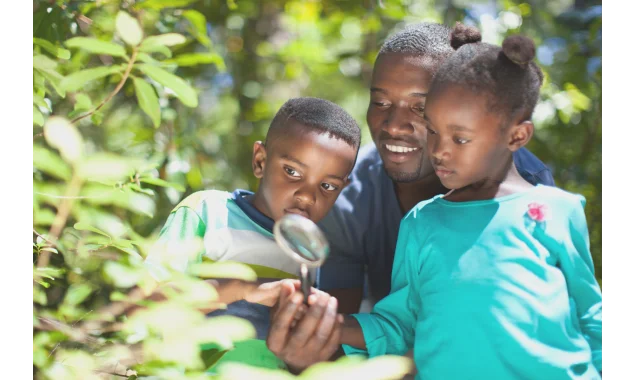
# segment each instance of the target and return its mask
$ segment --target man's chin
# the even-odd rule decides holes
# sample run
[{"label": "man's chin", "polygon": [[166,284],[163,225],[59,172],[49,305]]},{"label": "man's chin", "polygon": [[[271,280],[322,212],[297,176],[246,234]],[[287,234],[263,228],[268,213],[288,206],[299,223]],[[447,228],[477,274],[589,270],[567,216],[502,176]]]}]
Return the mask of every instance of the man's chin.
[{"label": "man's chin", "polygon": [[388,177],[395,182],[407,183],[412,182],[418,181],[420,178],[419,174],[416,170],[411,172],[407,171],[392,170],[385,167]]}]

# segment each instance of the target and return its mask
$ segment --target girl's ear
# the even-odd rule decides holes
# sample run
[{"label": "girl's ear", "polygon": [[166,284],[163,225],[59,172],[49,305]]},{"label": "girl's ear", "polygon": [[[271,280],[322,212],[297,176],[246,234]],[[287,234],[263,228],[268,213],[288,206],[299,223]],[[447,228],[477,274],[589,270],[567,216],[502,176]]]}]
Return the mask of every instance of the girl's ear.
[{"label": "girl's ear", "polygon": [[252,166],[252,170],[255,177],[259,179],[263,178],[265,168],[266,158],[266,151],[264,143],[260,141],[256,141],[253,146]]},{"label": "girl's ear", "polygon": [[530,121],[523,121],[518,124],[511,126],[509,134],[509,138],[508,145],[510,150],[514,152],[518,150],[527,144],[533,135],[534,129],[534,124]]}]

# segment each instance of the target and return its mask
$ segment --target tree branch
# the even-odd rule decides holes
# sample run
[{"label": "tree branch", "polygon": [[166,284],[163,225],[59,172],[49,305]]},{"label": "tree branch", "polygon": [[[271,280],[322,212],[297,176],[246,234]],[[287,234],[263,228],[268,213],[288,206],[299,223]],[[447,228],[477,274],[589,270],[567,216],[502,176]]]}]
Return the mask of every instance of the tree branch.
[{"label": "tree branch", "polygon": [[129,76],[138,53],[138,47],[134,47],[132,55],[121,80],[113,91],[96,107],[92,110],[83,115],[79,116],[71,121],[71,123],[75,123],[84,118],[89,116],[93,114],[101,108],[117,94],[121,89],[127,80]]}]

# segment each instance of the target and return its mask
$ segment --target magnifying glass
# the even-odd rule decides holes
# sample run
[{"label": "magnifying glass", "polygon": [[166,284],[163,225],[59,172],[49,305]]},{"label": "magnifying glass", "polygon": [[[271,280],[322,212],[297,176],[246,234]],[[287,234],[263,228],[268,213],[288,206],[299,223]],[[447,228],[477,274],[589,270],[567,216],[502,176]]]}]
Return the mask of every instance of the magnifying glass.
[{"label": "magnifying glass", "polygon": [[321,266],[329,254],[329,245],[328,241],[323,233],[317,225],[309,219],[296,214],[287,214],[277,221],[274,225],[273,231],[276,242],[283,250],[286,253],[296,261],[300,263],[300,272],[301,288],[304,295],[304,302],[308,304],[308,299],[312,283],[311,274],[308,269],[309,267],[313,268]]}]

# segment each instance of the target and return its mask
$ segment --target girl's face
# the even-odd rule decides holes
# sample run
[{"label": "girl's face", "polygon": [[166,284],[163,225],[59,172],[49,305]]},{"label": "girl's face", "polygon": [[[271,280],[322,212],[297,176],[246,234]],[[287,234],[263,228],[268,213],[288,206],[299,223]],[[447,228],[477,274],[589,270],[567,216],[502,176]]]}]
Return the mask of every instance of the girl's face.
[{"label": "girl's face", "polygon": [[478,95],[458,85],[451,85],[433,91],[428,96],[424,118],[426,123],[428,155],[435,172],[445,187],[451,189],[459,189],[468,186],[491,181],[499,181],[504,178],[512,159],[512,151],[518,149],[515,144],[511,135],[513,129],[502,126],[502,118],[492,112],[488,111],[486,94]]}]

